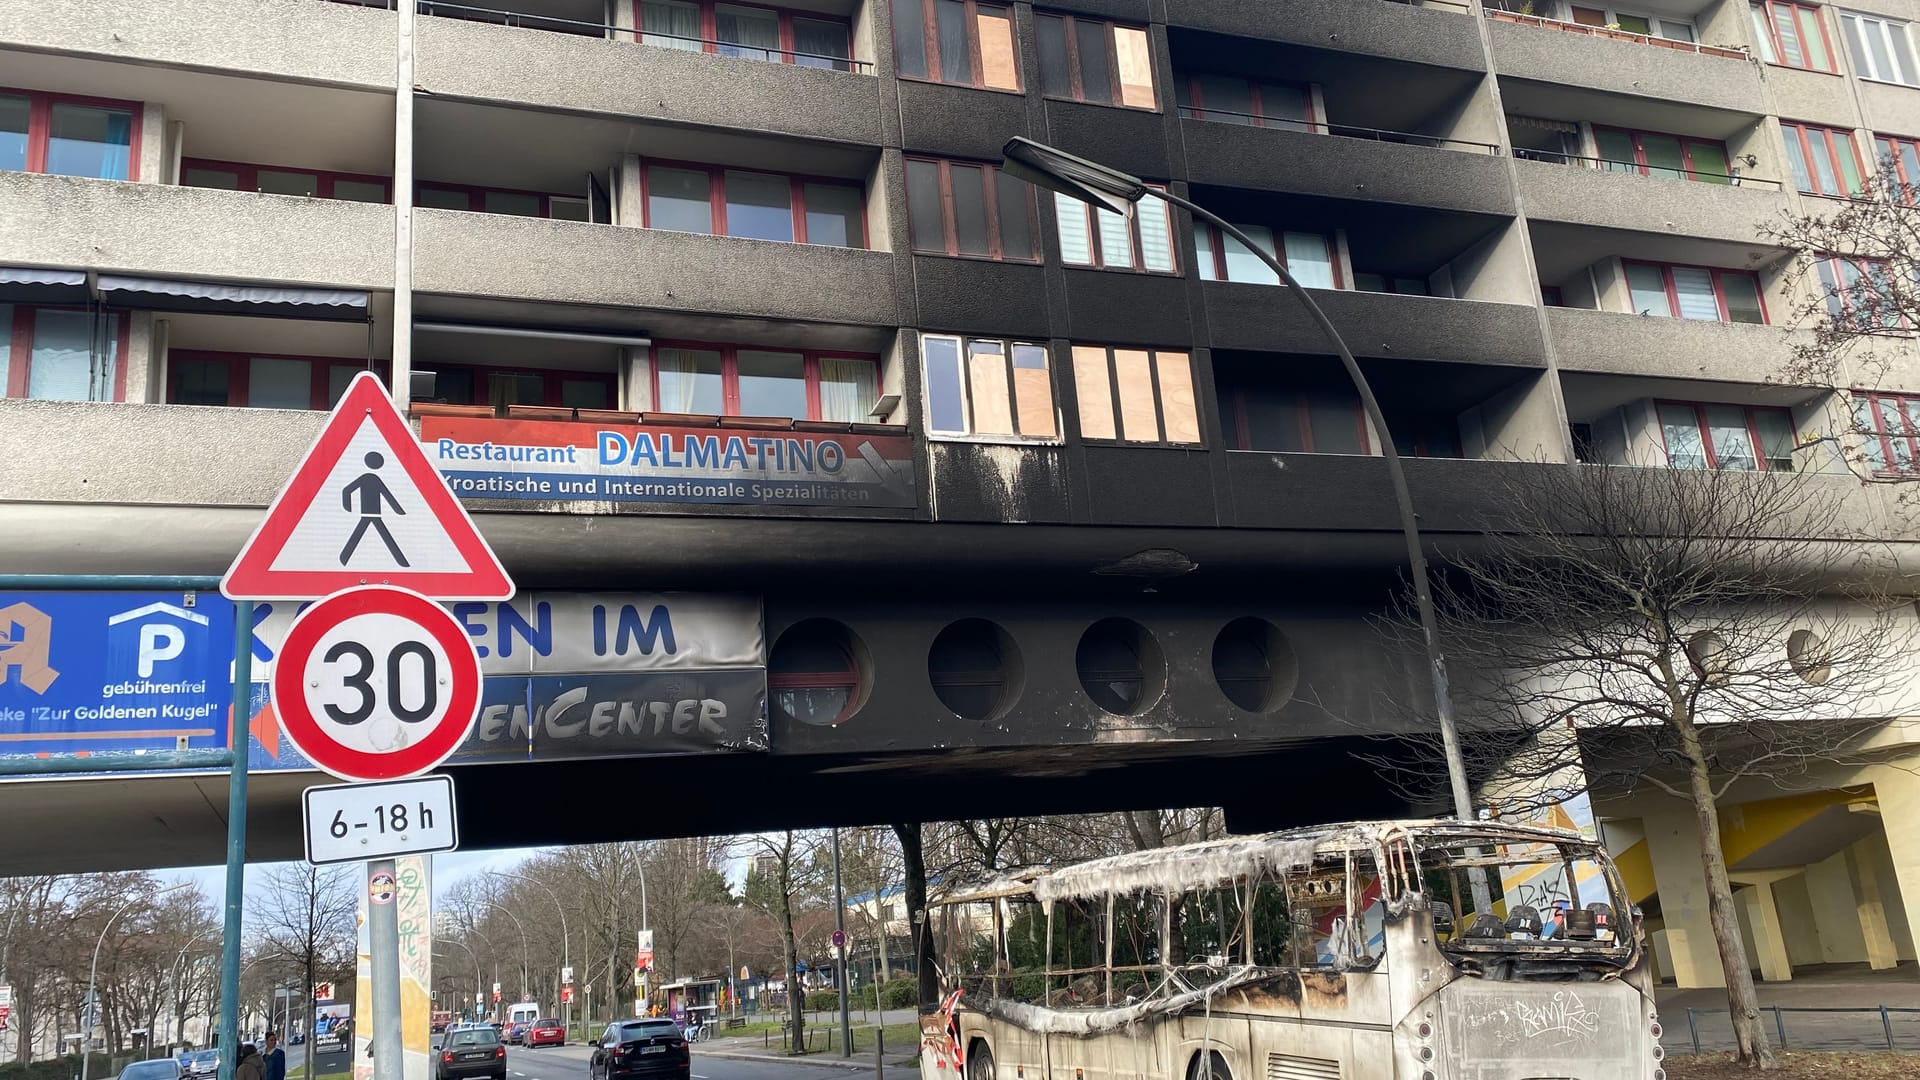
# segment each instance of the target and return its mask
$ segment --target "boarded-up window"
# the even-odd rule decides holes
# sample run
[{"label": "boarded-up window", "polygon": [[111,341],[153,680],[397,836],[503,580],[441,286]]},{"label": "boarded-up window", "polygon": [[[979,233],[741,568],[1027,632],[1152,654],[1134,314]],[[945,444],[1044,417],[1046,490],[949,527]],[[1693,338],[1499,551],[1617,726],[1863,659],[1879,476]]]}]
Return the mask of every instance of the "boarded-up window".
[{"label": "boarded-up window", "polygon": [[1119,439],[1127,442],[1198,445],[1201,441],[1189,353],[1184,352],[1117,347],[1074,345],[1073,350],[1075,384],[1083,439]]},{"label": "boarded-up window", "polygon": [[985,338],[963,338],[946,335],[921,336],[929,432],[934,435],[1050,440],[1058,438],[1058,424],[1045,347],[1035,343]]},{"label": "boarded-up window", "polygon": [[1151,53],[1147,31],[1085,17],[1042,13],[1035,15],[1043,91],[1048,96],[1102,104],[1115,104],[1150,110],[1156,108]]},{"label": "boarded-up window", "polygon": [[969,0],[892,0],[897,72],[899,76],[1019,92],[1020,87],[1011,8]]}]

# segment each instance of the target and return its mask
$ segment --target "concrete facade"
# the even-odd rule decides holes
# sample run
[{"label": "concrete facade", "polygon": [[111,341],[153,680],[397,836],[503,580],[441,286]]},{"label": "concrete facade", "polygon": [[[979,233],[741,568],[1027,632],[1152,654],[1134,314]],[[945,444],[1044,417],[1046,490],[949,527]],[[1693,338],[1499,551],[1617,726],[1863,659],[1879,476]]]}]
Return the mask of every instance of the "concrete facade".
[{"label": "concrete facade", "polygon": [[[910,444],[910,506],[866,507],[476,500],[470,506],[524,588],[729,589],[763,597],[769,638],[827,619],[861,642],[862,705],[845,728],[775,727],[775,752],[821,762],[1060,744],[1106,752],[1008,777],[1033,807],[1126,791],[1089,764],[1155,780],[1138,747],[1242,740],[1249,763],[1281,767],[1295,739],[1326,747],[1406,721],[1373,693],[1419,702],[1423,685],[1363,631],[1396,586],[1403,558],[1379,442],[1335,379],[1323,335],[1285,290],[1258,282],[1180,212],[1093,267],[1066,257],[1103,234],[1066,237],[1050,194],[1012,211],[1023,186],[980,187],[978,238],[963,179],[1020,134],[1110,163],[1270,234],[1314,282],[1313,295],[1360,358],[1407,448],[1423,528],[1473,534],[1508,483],[1554,467],[1666,465],[1658,402],[1783,409],[1802,433],[1846,422],[1845,394],[1779,382],[1810,293],[1791,284],[1759,224],[1821,203],[1793,189],[1779,123],[1816,120],[1855,132],[1919,136],[1920,90],[1854,78],[1835,22],[1838,75],[1765,65],[1719,47],[1757,48],[1745,6],[1725,0],[1693,11],[1704,51],[1496,16],[1469,4],[1337,0],[1073,0],[1009,3],[1012,88],[904,77],[892,2],[813,0],[780,13],[782,43],[636,41],[636,4],[616,0],[604,25],[575,22],[558,0],[497,0],[515,19],[456,18],[331,0],[156,0],[110,14],[80,0],[53,0],[0,19],[0,91],[138,111],[133,182],[0,171],[0,267],[148,277],[219,288],[365,292],[367,323],[129,305],[124,385],[100,402],[0,400],[0,570],[212,573],[223,569],[319,423],[317,410],[243,407],[286,362],[311,364],[316,407],[342,372],[407,364],[440,380],[417,416],[745,429],[740,353],[804,351],[811,416],[760,418]],[[1751,881],[1744,908],[1766,970],[1908,955],[1920,853],[1891,831],[1878,849],[1835,851],[1796,875]],[[1028,438],[935,428],[928,333],[1040,345],[1046,431]],[[1661,962],[1689,984],[1717,978],[1683,819],[1657,806],[1612,815],[1638,822],[1665,911]],[[1061,13],[1143,32],[1153,107],[1123,108],[1062,87],[1040,21]],[[1011,702],[989,720],[948,717],[929,680],[927,654],[943,628],[972,617],[1003,627]],[[1644,265],[1751,276],[1765,319],[1639,313],[1628,275]],[[1144,702],[1122,716],[1090,698],[1075,643],[1109,616],[1146,627]],[[1241,615],[1268,622],[1289,690],[1261,711],[1230,704],[1212,670],[1218,634]],[[1722,143],[1738,186],[1597,160],[1597,128]],[[808,199],[787,232],[849,230],[847,246],[752,238],[767,205],[731,190],[771,174]],[[710,346],[729,355],[714,416],[660,389],[678,354]],[[849,56],[825,67],[796,63],[795,19],[843,19]],[[873,362],[872,399],[827,417],[822,361]],[[1392,799],[1376,788],[1334,799],[1332,778],[1268,811],[1297,821]],[[1153,383],[1083,384],[1075,346],[1109,349],[1112,372],[1153,350]],[[706,175],[709,231],[663,224],[701,202],[663,185]],[[1204,98],[1235,79],[1274,98],[1257,117]],[[1868,488],[1849,504],[1900,539],[1894,495]],[[1920,353],[1909,350],[1878,388],[1920,393]],[[909,176],[942,159],[939,205],[915,204]],[[540,841],[504,812],[475,826],[501,843]],[[16,313],[99,301],[97,289],[58,301],[16,297]],[[954,778],[960,814],[997,766]],[[1098,433],[1106,409],[1154,435]],[[1838,454],[1799,458],[1852,486]],[[1353,425],[1309,436],[1322,408]],[[1562,152],[1533,150],[1538,131],[1566,134]],[[966,399],[993,389],[969,359]],[[851,190],[859,205],[842,218],[823,208]],[[1875,777],[1883,802],[1920,795]],[[978,25],[961,53],[985,67]],[[982,253],[1027,237],[1032,253]],[[1313,114],[1288,118],[1288,92]]]}]

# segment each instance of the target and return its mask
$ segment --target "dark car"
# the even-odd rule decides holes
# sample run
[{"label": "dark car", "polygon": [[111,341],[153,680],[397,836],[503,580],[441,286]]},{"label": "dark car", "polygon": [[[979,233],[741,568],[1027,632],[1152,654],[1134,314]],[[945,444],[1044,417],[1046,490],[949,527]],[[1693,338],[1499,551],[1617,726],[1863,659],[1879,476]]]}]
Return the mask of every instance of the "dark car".
[{"label": "dark car", "polygon": [[591,1080],[621,1080],[632,1077],[662,1077],[669,1080],[690,1075],[690,1048],[684,1037],[672,1020],[663,1018],[624,1021],[609,1025],[593,1052],[590,1064]]},{"label": "dark car", "polygon": [[459,1080],[470,1077],[486,1077],[492,1080],[506,1080],[506,1048],[490,1028],[476,1027],[449,1031],[440,1049],[436,1066],[436,1080]]}]

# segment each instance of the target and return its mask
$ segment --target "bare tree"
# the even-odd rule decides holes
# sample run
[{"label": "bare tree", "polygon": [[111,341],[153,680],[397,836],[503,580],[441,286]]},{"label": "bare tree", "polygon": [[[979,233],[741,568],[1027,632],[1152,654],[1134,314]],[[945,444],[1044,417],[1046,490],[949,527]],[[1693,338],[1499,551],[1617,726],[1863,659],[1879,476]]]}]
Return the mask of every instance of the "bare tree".
[{"label": "bare tree", "polygon": [[745,902],[773,916],[780,926],[787,995],[787,1005],[792,1047],[796,1053],[804,1046],[804,993],[798,976],[799,942],[796,932],[796,910],[807,900],[806,893],[815,886],[817,835],[805,832],[787,830],[738,838],[736,851],[752,861],[744,888]]},{"label": "bare tree", "polygon": [[316,1008],[311,992],[317,981],[330,980],[356,966],[357,899],[350,872],[336,867],[320,867],[299,862],[272,867],[265,876],[265,886],[249,904],[254,934],[263,949],[279,953],[286,963],[303,977],[307,1011],[305,1031],[313,1032]]},{"label": "bare tree", "polygon": [[[1763,474],[1575,466],[1531,470],[1503,493],[1499,518],[1476,543],[1453,552],[1434,588],[1462,715],[1471,719],[1472,770],[1497,776],[1502,801],[1558,802],[1590,784],[1624,792],[1645,784],[1691,805],[1707,887],[1709,918],[1726,980],[1740,1063],[1772,1067],[1721,845],[1718,808],[1731,786],[1757,780],[1788,785],[1817,765],[1863,755],[1865,730],[1901,710],[1893,695],[1908,675],[1898,662],[1908,647],[1911,615],[1894,612],[1886,569],[1860,542],[1834,534],[1838,505],[1852,487],[1815,474]],[[1414,766],[1398,765],[1410,786],[1443,784],[1437,734]],[[1405,609],[1388,626],[1409,646],[1418,624]],[[1606,744],[1609,756],[1581,755],[1581,742]]]}]

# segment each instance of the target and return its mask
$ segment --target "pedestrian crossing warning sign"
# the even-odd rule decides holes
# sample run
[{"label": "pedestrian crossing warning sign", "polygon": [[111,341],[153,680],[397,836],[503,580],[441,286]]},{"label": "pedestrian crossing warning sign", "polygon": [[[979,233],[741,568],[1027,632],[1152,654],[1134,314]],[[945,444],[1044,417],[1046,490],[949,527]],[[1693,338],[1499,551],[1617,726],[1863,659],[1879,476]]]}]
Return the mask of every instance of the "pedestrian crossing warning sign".
[{"label": "pedestrian crossing warning sign", "polygon": [[359,585],[384,584],[405,587],[437,600],[502,600],[511,598],[516,587],[438,471],[431,464],[377,376],[364,371],[355,376],[320,433],[223,578],[221,593],[234,600],[313,599]]}]

